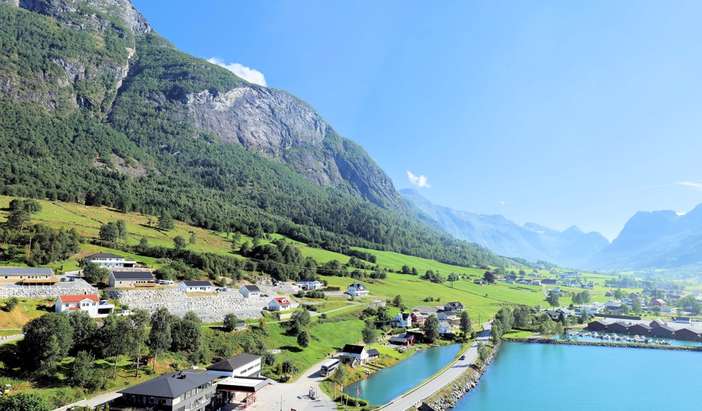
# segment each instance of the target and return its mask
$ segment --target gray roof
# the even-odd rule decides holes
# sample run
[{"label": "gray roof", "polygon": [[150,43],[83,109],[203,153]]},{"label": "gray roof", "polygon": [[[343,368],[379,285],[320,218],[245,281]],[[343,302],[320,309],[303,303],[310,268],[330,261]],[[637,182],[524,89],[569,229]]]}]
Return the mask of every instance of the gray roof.
[{"label": "gray roof", "polygon": [[243,287],[247,289],[249,291],[256,292],[260,292],[260,290],[258,286],[254,285],[244,285]]},{"label": "gray roof", "polygon": [[15,276],[38,275],[53,275],[53,270],[49,268],[41,267],[2,267],[0,270],[0,276]]},{"label": "gray roof", "polygon": [[103,259],[124,259],[124,257],[109,253],[94,253],[96,254],[89,255],[85,257],[86,260]]},{"label": "gray roof", "polygon": [[261,357],[259,356],[247,353],[242,353],[235,357],[230,358],[222,360],[213,364],[206,369],[216,371],[232,371],[245,365],[257,360]]},{"label": "gray roof", "polygon": [[208,280],[184,280],[183,282],[186,286],[193,287],[200,287],[213,286],[213,284]]},{"label": "gray roof", "polygon": [[120,393],[146,396],[150,396],[166,398],[175,398],[197,387],[212,381],[218,377],[206,373],[184,372],[176,372],[163,375],[140,384],[119,391]]},{"label": "gray roof", "polygon": [[133,271],[112,271],[112,274],[116,280],[126,281],[131,280],[153,280],[154,278],[152,272],[144,270],[137,270]]}]

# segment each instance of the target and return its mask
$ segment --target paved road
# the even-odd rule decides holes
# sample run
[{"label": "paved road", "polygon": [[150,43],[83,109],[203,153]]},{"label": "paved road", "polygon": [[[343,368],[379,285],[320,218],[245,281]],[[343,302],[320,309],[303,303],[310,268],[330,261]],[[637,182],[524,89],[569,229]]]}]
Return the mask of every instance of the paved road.
[{"label": "paved road", "polygon": [[64,411],[68,410],[73,407],[95,407],[104,403],[112,400],[121,396],[123,394],[120,394],[115,391],[112,392],[104,393],[93,397],[89,399],[85,399],[62,407],[56,409],[53,411]]},{"label": "paved road", "polygon": [[[260,390],[256,395],[256,403],[248,409],[252,411],[277,411],[281,410],[288,411],[292,409],[299,411],[332,411],[337,409],[336,404],[320,389],[320,382],[326,378],[319,375],[320,368],[325,359],[304,372],[296,381],[289,383],[280,383],[276,382]],[[318,399],[314,400],[309,397],[310,387],[317,394]]]},{"label": "paved road", "polygon": [[20,340],[24,337],[24,334],[14,334],[16,335],[12,335],[4,336],[0,337],[0,345],[5,344],[12,342],[14,342]]},{"label": "paved road", "polygon": [[[451,366],[422,385],[394,399],[379,409],[386,411],[403,411],[414,406],[439,391],[459,377],[465,372],[467,368],[477,361],[478,357],[478,344],[489,340],[489,334],[481,333],[480,337],[463,353],[464,359],[455,361]],[[484,331],[491,328],[491,321],[483,324]]]}]

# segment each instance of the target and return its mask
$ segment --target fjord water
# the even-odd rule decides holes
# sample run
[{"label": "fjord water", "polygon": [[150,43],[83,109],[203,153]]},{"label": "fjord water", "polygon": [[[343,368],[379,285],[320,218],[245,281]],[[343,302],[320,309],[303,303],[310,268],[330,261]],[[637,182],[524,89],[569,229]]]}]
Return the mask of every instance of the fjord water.
[{"label": "fjord water", "polygon": [[346,387],[344,391],[350,395],[363,398],[373,405],[382,405],[411,389],[440,370],[456,356],[460,349],[460,344],[450,345],[430,348],[419,352],[391,367],[386,368],[374,374],[368,379],[360,381]]},{"label": "fjord water", "polygon": [[702,410],[702,400],[699,395],[702,390],[702,353],[682,351],[540,344],[504,343],[494,362],[483,376],[478,386],[458,403],[455,410],[462,411],[593,411],[651,411],[656,410],[677,411]]}]

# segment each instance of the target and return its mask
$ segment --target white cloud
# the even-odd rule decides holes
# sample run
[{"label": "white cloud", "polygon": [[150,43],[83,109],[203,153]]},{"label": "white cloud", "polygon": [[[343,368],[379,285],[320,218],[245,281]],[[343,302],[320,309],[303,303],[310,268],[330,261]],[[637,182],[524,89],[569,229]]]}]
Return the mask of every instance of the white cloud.
[{"label": "white cloud", "polygon": [[207,61],[214,64],[218,65],[227,69],[239,77],[251,83],[263,86],[267,86],[264,74],[257,70],[243,65],[239,63],[226,63],[219,59],[214,57],[207,60]]},{"label": "white cloud", "polygon": [[690,181],[680,181],[675,183],[676,185],[688,188],[699,191],[702,191],[702,182]]},{"label": "white cloud", "polygon": [[407,169],[406,174],[409,182],[413,185],[420,188],[429,188],[431,187],[426,176],[422,175],[415,175],[412,171],[408,170]]}]

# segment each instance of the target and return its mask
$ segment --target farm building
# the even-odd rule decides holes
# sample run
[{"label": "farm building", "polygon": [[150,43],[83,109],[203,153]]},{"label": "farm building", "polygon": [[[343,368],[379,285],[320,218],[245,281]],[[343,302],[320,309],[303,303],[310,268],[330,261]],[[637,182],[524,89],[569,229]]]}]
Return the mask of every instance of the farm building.
[{"label": "farm building", "polygon": [[126,270],[122,271],[114,270],[110,272],[109,281],[109,286],[115,288],[124,288],[146,286],[155,286],[155,279],[153,273],[148,270]]},{"label": "farm building", "polygon": [[58,281],[52,269],[41,267],[0,267],[0,284],[11,284],[34,285],[50,285],[54,284]]}]

